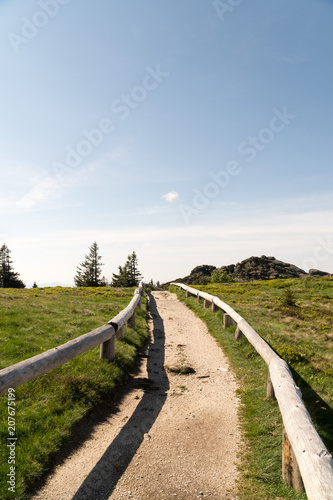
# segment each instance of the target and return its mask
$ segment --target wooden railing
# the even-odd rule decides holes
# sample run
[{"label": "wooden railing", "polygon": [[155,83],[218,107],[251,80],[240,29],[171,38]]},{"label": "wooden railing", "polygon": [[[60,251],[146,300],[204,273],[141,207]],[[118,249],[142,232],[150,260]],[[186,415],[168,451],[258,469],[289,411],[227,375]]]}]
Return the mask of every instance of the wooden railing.
[{"label": "wooden railing", "polygon": [[220,309],[224,312],[223,327],[231,326],[235,321],[237,325],[235,335],[236,342],[243,334],[263,359],[268,366],[267,397],[277,399],[282,417],[284,426],[282,461],[282,468],[283,478],[286,483],[298,490],[305,490],[309,500],[333,500],[333,459],[317,432],[302,399],[301,392],[296,385],[286,362],[280,358],[248,323],[232,308],[217,297],[179,283],[170,283],[186,291],[186,296],[193,295],[204,300],[204,307],[211,307],[213,311]]},{"label": "wooden railing", "polygon": [[140,283],[139,287],[135,290],[133,298],[127,307],[123,310],[107,324],[79,337],[57,347],[35,356],[0,370],[0,395],[10,388],[14,388],[35,378],[42,375],[74,358],[95,347],[100,345],[100,357],[112,361],[115,356],[115,345],[116,335],[119,339],[124,337],[126,321],[131,327],[135,328],[135,313],[136,307],[141,307],[141,298],[143,290],[143,283]]}]

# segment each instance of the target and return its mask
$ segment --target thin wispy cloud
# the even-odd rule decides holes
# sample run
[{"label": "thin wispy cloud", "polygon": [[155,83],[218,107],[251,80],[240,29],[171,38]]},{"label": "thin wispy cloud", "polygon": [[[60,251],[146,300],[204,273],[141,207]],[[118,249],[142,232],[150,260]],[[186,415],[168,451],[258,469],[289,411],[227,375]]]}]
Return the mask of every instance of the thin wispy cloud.
[{"label": "thin wispy cloud", "polygon": [[125,144],[118,144],[112,151],[106,155],[106,159],[110,160],[118,164],[124,165],[128,165],[132,163],[132,156],[129,147],[124,145]]},{"label": "thin wispy cloud", "polygon": [[170,213],[171,209],[171,207],[160,206],[156,206],[139,208],[136,210],[126,214],[127,213],[123,214],[129,216],[156,215],[161,215]]},{"label": "thin wispy cloud", "polygon": [[[99,166],[95,163],[91,163],[79,168],[75,169],[71,172],[57,176],[57,174],[40,177],[34,184],[16,203],[16,207],[20,210],[27,211],[39,209],[58,208],[62,208],[62,200],[69,190],[75,191],[80,189],[85,186],[91,186],[100,183],[95,174]],[[60,200],[57,205],[53,204],[56,200]]]},{"label": "thin wispy cloud", "polygon": [[14,188],[17,189],[30,187],[38,181],[43,170],[33,163],[21,161],[8,155],[0,153],[1,179],[0,192],[5,189],[9,191]]},{"label": "thin wispy cloud", "polygon": [[29,211],[33,209],[37,206],[42,205],[49,204],[60,197],[62,193],[62,187],[59,181],[54,177],[47,177],[40,181],[27,192],[17,203],[18,208]]}]

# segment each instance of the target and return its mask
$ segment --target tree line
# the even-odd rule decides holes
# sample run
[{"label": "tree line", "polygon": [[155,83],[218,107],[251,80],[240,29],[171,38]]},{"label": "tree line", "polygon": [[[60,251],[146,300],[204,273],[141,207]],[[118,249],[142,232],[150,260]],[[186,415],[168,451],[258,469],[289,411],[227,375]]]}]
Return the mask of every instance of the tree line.
[{"label": "tree line", "polygon": [[[104,276],[102,278],[102,258],[99,254],[98,244],[95,241],[89,248],[89,253],[86,255],[84,260],[77,268],[76,274],[74,278],[74,282],[77,287],[87,286],[94,287],[106,286],[109,284]],[[138,258],[134,250],[132,254],[128,255],[126,262],[123,266],[118,266],[118,274],[113,273],[110,285],[114,287],[130,287],[138,285],[142,276],[138,268]]]},{"label": "tree line", "polygon": [[[110,284],[102,274],[102,258],[99,254],[99,248],[95,241],[89,248],[89,252],[85,257],[82,263],[77,266],[76,273],[74,277],[74,282],[76,287],[99,287],[103,286],[124,287],[128,287],[137,286],[141,280],[142,276],[138,268],[138,260],[135,250],[128,256],[124,266],[118,266],[118,273],[113,273]],[[19,278],[19,274],[14,271],[13,264],[11,257],[11,251],[4,243],[0,249],[0,288],[25,288],[24,282]],[[37,288],[36,281],[32,287]]]}]

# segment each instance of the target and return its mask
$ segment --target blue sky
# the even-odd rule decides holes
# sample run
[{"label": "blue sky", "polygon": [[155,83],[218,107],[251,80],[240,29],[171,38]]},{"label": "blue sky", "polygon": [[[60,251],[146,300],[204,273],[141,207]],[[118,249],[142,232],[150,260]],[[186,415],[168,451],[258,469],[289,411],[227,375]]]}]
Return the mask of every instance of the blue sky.
[{"label": "blue sky", "polygon": [[198,264],[227,265],[254,255],[271,255],[306,269],[313,267],[333,272],[332,124],[333,108],[333,2],[326,0],[242,0],[146,0],[92,1],[82,0],[0,0],[1,63],[0,122],[0,241],[11,248],[15,268],[27,285],[53,283],[72,284],[75,270],[93,242],[97,240],[104,263],[103,273],[109,279],[134,249],[137,253],[144,278],[165,281],[186,275]]}]

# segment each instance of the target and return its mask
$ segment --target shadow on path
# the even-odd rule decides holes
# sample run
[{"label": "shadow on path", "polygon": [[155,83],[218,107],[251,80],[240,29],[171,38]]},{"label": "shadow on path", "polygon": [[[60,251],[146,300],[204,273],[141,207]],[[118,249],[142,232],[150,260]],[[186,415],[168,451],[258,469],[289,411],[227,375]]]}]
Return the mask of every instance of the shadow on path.
[{"label": "shadow on path", "polygon": [[156,302],[153,296],[149,293],[150,311],[153,322],[153,338],[149,347],[147,362],[148,379],[135,379],[136,387],[144,390],[144,394],[135,411],[105,452],[102,457],[92,470],[73,497],[73,500],[89,500],[94,499],[107,500],[112,493],[144,439],[145,434],[149,431],[157,418],[166,400],[169,383],[164,367],[164,354],[165,335],[163,321],[158,312]]}]

